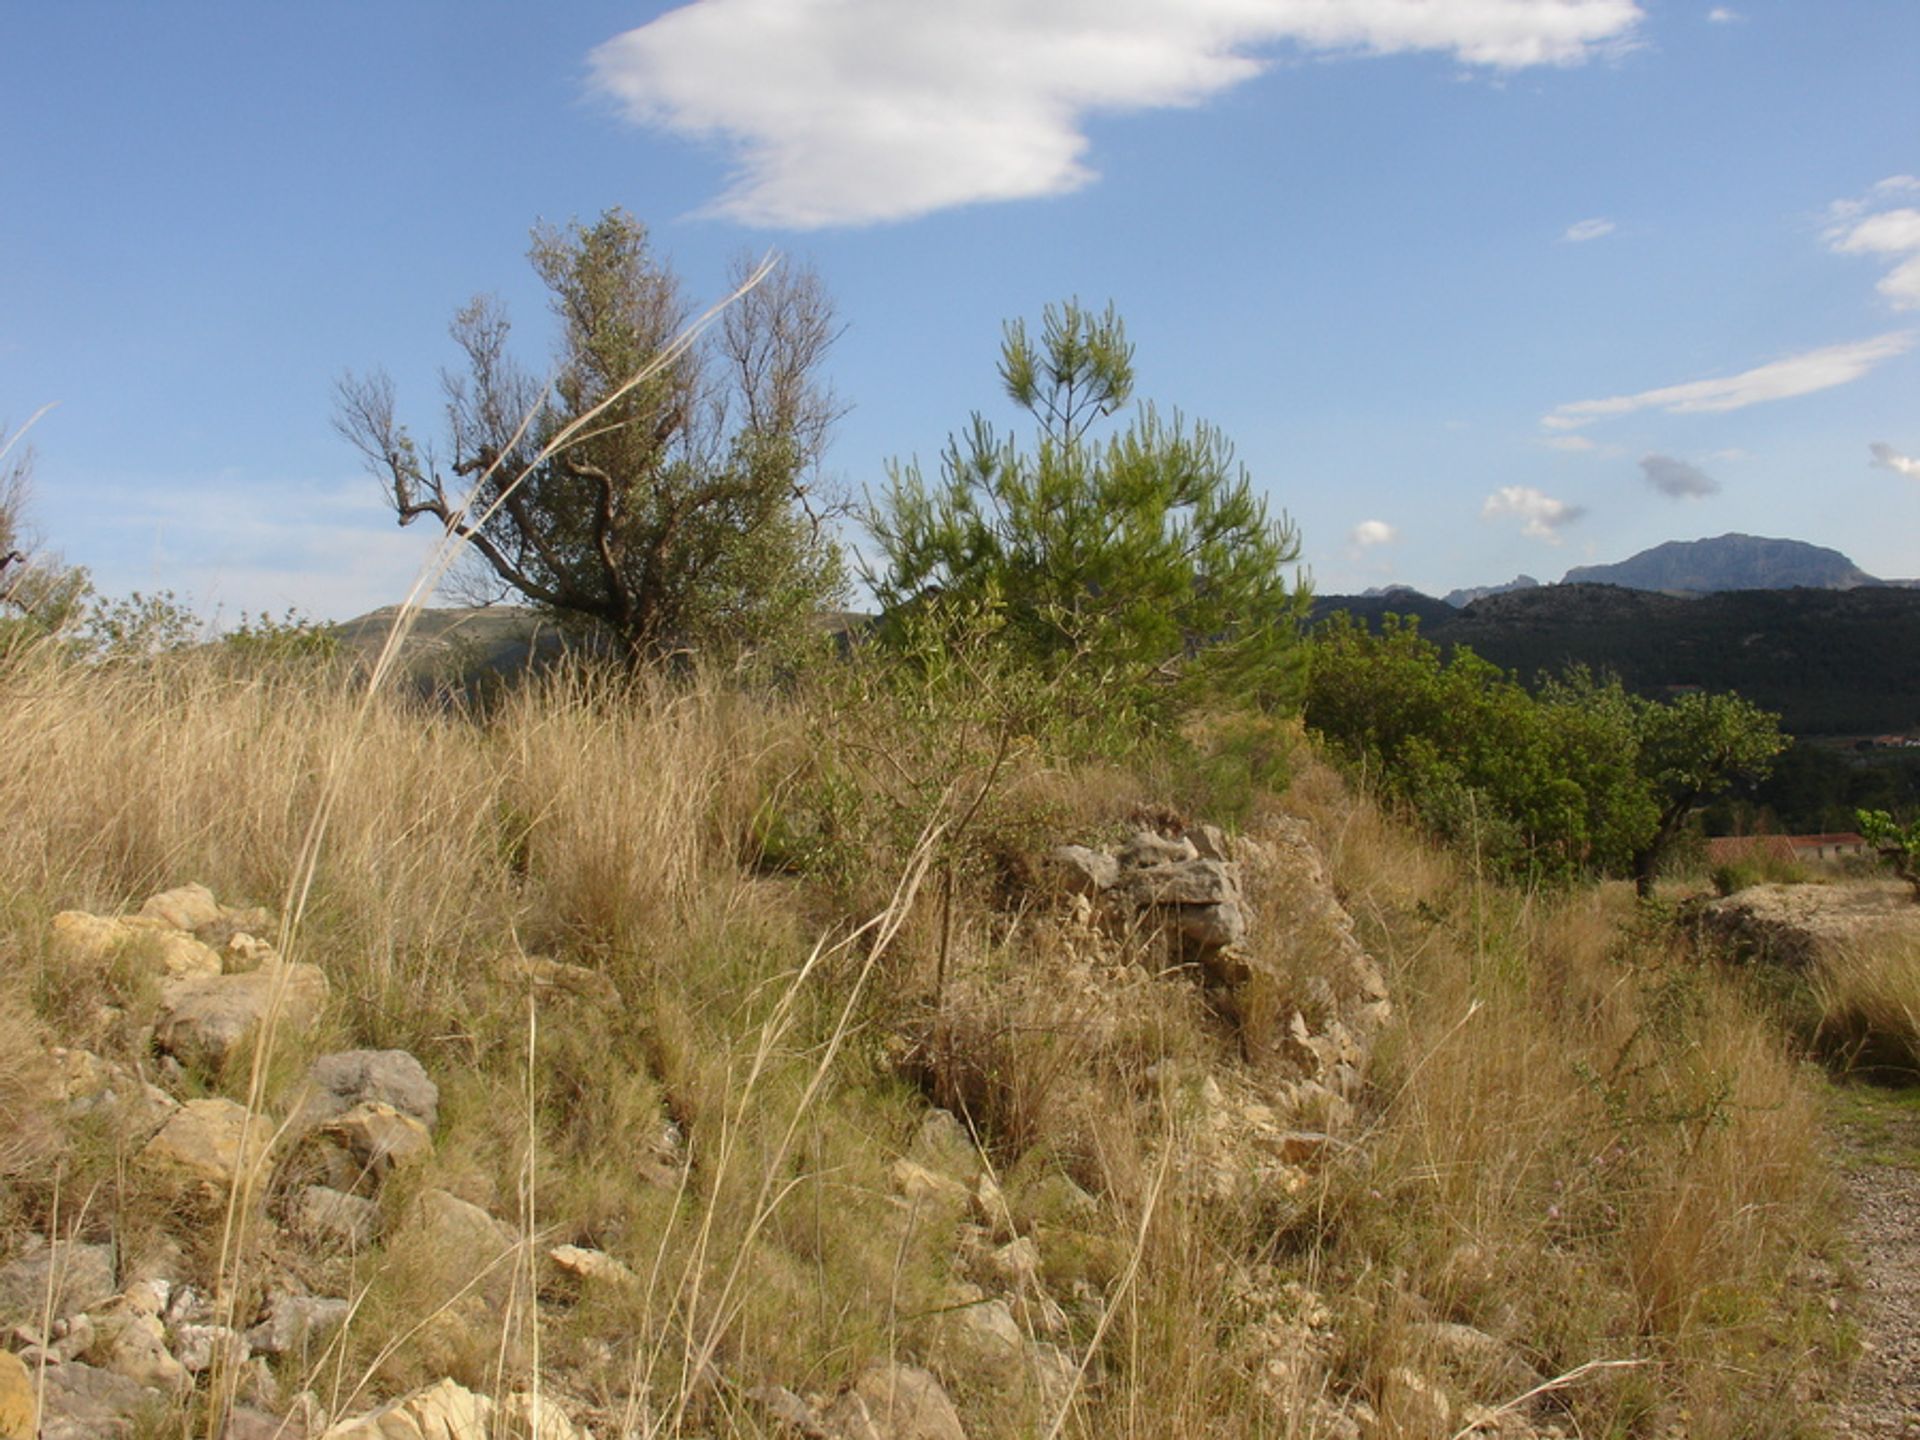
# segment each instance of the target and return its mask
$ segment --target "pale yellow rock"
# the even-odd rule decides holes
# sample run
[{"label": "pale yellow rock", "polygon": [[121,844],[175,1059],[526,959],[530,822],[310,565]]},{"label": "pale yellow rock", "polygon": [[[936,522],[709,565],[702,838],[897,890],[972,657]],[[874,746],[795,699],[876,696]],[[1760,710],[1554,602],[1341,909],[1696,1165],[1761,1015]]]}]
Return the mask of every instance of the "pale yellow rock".
[{"label": "pale yellow rock", "polygon": [[56,962],[71,965],[103,962],[113,957],[135,932],[122,921],[81,911],[67,911],[54,915],[49,928],[50,953]]},{"label": "pale yellow rock", "polygon": [[162,1184],[224,1191],[244,1169],[257,1169],[264,1162],[274,1125],[270,1117],[256,1116],[249,1125],[246,1108],[226,1099],[203,1099],[186,1102],[139,1154],[137,1164]]},{"label": "pale yellow rock", "polygon": [[895,1161],[889,1171],[894,1190],[903,1198],[915,1204],[951,1205],[956,1208],[965,1208],[971,1198],[966,1186],[956,1180],[909,1159],[902,1158]]},{"label": "pale yellow rock", "polygon": [[488,1440],[494,1408],[491,1401],[466,1389],[448,1378],[412,1393],[366,1414],[337,1423],[324,1432],[321,1440]]},{"label": "pale yellow rock", "polygon": [[598,1250],[570,1245],[561,1245],[548,1250],[549,1259],[561,1270],[583,1280],[631,1287],[639,1283],[637,1275],[627,1266],[612,1256]]},{"label": "pale yellow rock", "polygon": [[432,1141],[427,1125],[380,1101],[365,1101],[327,1122],[324,1131],[342,1141],[358,1162],[372,1175],[383,1176],[392,1169],[426,1157],[432,1153]]},{"label": "pale yellow rock", "polygon": [[206,886],[196,883],[186,885],[155,894],[145,902],[138,913],[138,918],[159,921],[179,931],[190,931],[220,919],[222,912],[212,893]]},{"label": "pale yellow rock", "polygon": [[219,976],[224,968],[222,959],[218,952],[189,935],[172,930],[157,930],[138,938],[135,952],[153,958],[156,972],[169,978],[178,979]]},{"label": "pale yellow rock", "polygon": [[0,1440],[33,1440],[37,1433],[37,1413],[33,1380],[24,1363],[12,1352],[0,1351]]}]

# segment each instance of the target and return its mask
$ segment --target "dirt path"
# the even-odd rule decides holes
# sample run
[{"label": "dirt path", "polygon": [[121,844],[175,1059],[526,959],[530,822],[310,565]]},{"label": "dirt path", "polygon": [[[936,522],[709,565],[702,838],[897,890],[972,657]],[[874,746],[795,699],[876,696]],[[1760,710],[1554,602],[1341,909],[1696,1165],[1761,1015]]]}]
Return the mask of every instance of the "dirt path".
[{"label": "dirt path", "polygon": [[1853,1233],[1862,1286],[1860,1323],[1864,1352],[1851,1395],[1834,1413],[1834,1434],[1864,1440],[1920,1440],[1920,1090],[1894,1095],[1855,1095],[1846,1101],[1836,1124],[1843,1178],[1853,1209]]}]

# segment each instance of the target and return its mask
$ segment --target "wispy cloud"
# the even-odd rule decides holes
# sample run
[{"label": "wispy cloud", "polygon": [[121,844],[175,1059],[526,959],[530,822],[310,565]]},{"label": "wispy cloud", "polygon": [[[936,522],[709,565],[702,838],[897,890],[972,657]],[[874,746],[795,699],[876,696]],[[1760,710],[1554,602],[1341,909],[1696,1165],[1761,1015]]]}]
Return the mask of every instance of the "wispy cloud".
[{"label": "wispy cloud", "polygon": [[1673,499],[1699,499],[1720,491],[1719,482],[1691,463],[1665,455],[1651,453],[1642,457],[1640,464],[1645,481],[1655,490]]},{"label": "wispy cloud", "polygon": [[1739,12],[1728,6],[1716,6],[1708,11],[1707,16],[1708,21],[1718,24],[1725,24],[1743,22],[1746,17]]},{"label": "wispy cloud", "polygon": [[1596,442],[1587,436],[1575,434],[1548,436],[1543,441],[1548,447],[1565,452],[1578,453],[1592,452],[1598,448]]},{"label": "wispy cloud", "polygon": [[1914,331],[1899,331],[1863,340],[1809,351],[1726,377],[1688,382],[1628,395],[1563,404],[1544,417],[1542,423],[1551,430],[1575,430],[1599,420],[1650,409],[1676,414],[1729,412],[1762,403],[1802,396],[1852,382],[1869,373],[1876,365],[1907,352],[1916,340]]},{"label": "wispy cloud", "polygon": [[1556,545],[1563,542],[1558,530],[1584,517],[1586,510],[1545,494],[1532,486],[1506,486],[1490,494],[1482,506],[1482,518],[1490,520],[1515,515],[1522,519],[1521,534]]},{"label": "wispy cloud", "polygon": [[1349,541],[1357,549],[1364,550],[1395,542],[1399,537],[1396,528],[1387,522],[1376,519],[1367,519],[1354,526],[1349,535]]},{"label": "wispy cloud", "polygon": [[1870,255],[1894,261],[1893,267],[1878,283],[1877,290],[1898,310],[1920,309],[1920,209],[1910,207],[1880,208],[1899,198],[1920,193],[1920,178],[1908,175],[1894,175],[1877,182],[1864,197],[1838,201],[1829,206],[1825,240],[1837,253]]},{"label": "wispy cloud", "polygon": [[1614,232],[1617,227],[1613,220],[1602,217],[1595,217],[1577,222],[1567,228],[1562,237],[1564,241],[1575,243],[1588,242],[1605,236]]},{"label": "wispy cloud", "polygon": [[1897,451],[1889,444],[1877,442],[1870,445],[1871,465],[1920,481],[1920,460]]},{"label": "wispy cloud", "polygon": [[871,0],[696,0],[599,46],[589,55],[590,84],[638,123],[724,147],[733,175],[709,212],[752,225],[804,228],[906,219],[956,205],[1065,193],[1092,181],[1085,122],[1092,114],[1195,105],[1260,73],[1274,49],[1363,56],[1430,51],[1494,72],[1576,63],[1629,40],[1644,14],[1635,0],[1477,0],[1469,5],[1413,0],[1081,0],[1034,6],[1011,0],[949,0],[938,7]]}]

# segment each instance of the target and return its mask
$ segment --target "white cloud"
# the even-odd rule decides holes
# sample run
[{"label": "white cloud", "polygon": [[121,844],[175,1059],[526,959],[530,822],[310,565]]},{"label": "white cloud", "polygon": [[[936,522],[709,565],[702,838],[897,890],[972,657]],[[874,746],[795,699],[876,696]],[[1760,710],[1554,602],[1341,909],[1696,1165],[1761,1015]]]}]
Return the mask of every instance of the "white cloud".
[{"label": "white cloud", "polygon": [[1616,228],[1615,222],[1602,216],[1576,222],[1563,233],[1562,239],[1568,242],[1579,243],[1598,239],[1614,232]]},{"label": "white cloud", "polygon": [[1920,309],[1920,209],[1905,207],[1874,210],[1889,198],[1920,193],[1920,178],[1898,174],[1877,182],[1864,198],[1836,201],[1829,205],[1824,239],[1836,253],[1886,257],[1896,262],[1876,288],[1897,310]]},{"label": "white cloud", "polygon": [[1640,464],[1644,479],[1653,488],[1673,499],[1699,499],[1720,491],[1720,483],[1691,463],[1669,456],[1651,453],[1642,457]]},{"label": "white cloud", "polygon": [[1522,534],[1556,545],[1561,543],[1560,528],[1578,520],[1586,513],[1585,509],[1546,495],[1536,488],[1524,486],[1506,486],[1489,495],[1483,505],[1482,519],[1493,519],[1508,515],[1517,515],[1523,518]]},{"label": "white cloud", "polygon": [[1543,441],[1548,447],[1558,450],[1575,453],[1590,452],[1599,448],[1591,438],[1581,435],[1569,434],[1548,437]]},{"label": "white cloud", "polygon": [[590,83],[633,121],[724,147],[734,172],[710,212],[749,224],[801,228],[905,219],[955,205],[1065,193],[1092,181],[1084,123],[1093,114],[1197,104],[1260,73],[1275,48],[1355,56],[1430,51],[1494,71],[1574,63],[1628,42],[1643,13],[1635,0],[1146,0],[951,0],[936,6],[889,0],[696,0],[602,44],[589,55]]},{"label": "white cloud", "polygon": [[1889,444],[1876,442],[1869,447],[1872,457],[1871,463],[1874,467],[1886,469],[1915,480],[1920,480],[1920,458],[1912,457],[1897,451]]},{"label": "white cloud", "polygon": [[1628,395],[1563,404],[1543,418],[1542,424],[1554,430],[1575,430],[1602,419],[1654,408],[1674,414],[1729,412],[1757,404],[1814,393],[1859,379],[1879,364],[1907,352],[1915,341],[1915,331],[1903,331],[1802,353],[1727,377],[1689,382]]},{"label": "white cloud", "polygon": [[1389,523],[1375,518],[1360,522],[1352,530],[1349,537],[1351,545],[1362,550],[1394,542],[1399,538],[1397,530]]},{"label": "white cloud", "polygon": [[1746,17],[1730,7],[1724,6],[1717,6],[1708,11],[1707,18],[1712,23],[1723,24],[1740,22],[1744,21]]}]

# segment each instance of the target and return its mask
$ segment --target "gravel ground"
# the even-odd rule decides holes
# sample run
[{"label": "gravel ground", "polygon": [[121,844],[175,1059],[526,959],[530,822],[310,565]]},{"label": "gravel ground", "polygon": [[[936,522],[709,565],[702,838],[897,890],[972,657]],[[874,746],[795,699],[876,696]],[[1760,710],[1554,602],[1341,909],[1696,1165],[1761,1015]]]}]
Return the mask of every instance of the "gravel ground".
[{"label": "gravel ground", "polygon": [[1834,1434],[1864,1440],[1920,1440],[1920,1163],[1920,1112],[1906,1106],[1885,1121],[1890,1133],[1869,1139],[1853,1124],[1839,1126],[1845,1161],[1842,1173],[1853,1207],[1852,1233],[1862,1284],[1860,1323],[1864,1353],[1849,1400],[1834,1413]]}]

